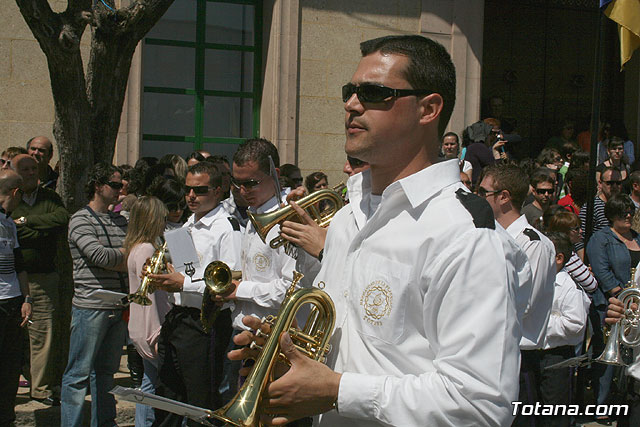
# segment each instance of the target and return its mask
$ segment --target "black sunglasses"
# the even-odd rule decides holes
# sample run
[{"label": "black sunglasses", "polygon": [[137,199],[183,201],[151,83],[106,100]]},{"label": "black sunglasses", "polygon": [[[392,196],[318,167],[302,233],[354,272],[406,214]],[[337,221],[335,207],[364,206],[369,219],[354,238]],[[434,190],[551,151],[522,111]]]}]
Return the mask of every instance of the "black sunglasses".
[{"label": "black sunglasses", "polygon": [[615,185],[622,185],[622,181],[618,180],[612,180],[608,181],[602,181],[606,184],[610,186]]},{"label": "black sunglasses", "polygon": [[365,164],[365,162],[359,159],[349,156],[347,156],[347,160],[349,163],[351,167],[357,167],[361,166]]},{"label": "black sunglasses", "polygon": [[194,193],[196,195],[206,195],[209,191],[209,190],[214,188],[215,187],[210,187],[205,185],[203,186],[185,186],[186,195],[187,195],[191,194],[190,193],[192,189]]},{"label": "black sunglasses", "polygon": [[119,190],[123,188],[124,184],[122,182],[118,182],[110,181],[105,184],[107,185],[114,189]]},{"label": "black sunglasses", "polygon": [[554,190],[552,189],[547,189],[537,188],[536,187],[535,192],[540,195],[546,194],[550,194],[550,195],[554,193]]},{"label": "black sunglasses", "polygon": [[392,97],[402,97],[414,95],[424,95],[432,93],[431,91],[424,89],[394,89],[382,85],[372,84],[362,84],[358,86],[351,83],[349,83],[342,86],[342,96],[343,102],[347,102],[355,92],[360,102],[380,103]]},{"label": "black sunglasses", "polygon": [[186,203],[184,202],[181,202],[177,203],[167,203],[166,206],[169,212],[175,212],[181,210],[185,210],[186,208]]},{"label": "black sunglasses", "polygon": [[499,193],[504,190],[488,190],[480,186],[479,188],[478,186],[477,194],[481,197],[486,197],[494,194]]},{"label": "black sunglasses", "polygon": [[237,189],[240,189],[240,187],[244,187],[247,190],[251,189],[259,185],[262,181],[263,180],[259,180],[251,179],[243,181],[239,181],[233,178],[231,180],[232,185]]}]

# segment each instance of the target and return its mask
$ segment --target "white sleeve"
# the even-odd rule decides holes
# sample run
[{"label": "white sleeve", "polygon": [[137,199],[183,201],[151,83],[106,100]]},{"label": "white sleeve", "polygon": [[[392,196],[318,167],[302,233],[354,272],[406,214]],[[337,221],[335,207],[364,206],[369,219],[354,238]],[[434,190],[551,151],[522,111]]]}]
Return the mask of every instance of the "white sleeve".
[{"label": "white sleeve", "polygon": [[573,289],[564,289],[558,305],[559,310],[553,310],[550,316],[547,331],[547,339],[552,338],[557,338],[563,340],[573,337],[581,333],[586,325],[587,315],[584,305],[582,291],[578,290],[572,282]]},{"label": "white sleeve", "polygon": [[236,290],[236,298],[239,300],[251,301],[262,307],[273,308],[280,308],[285,295],[291,284],[293,279],[293,273],[296,264],[296,260],[285,253],[283,247],[273,250],[274,253],[272,259],[277,262],[276,277],[268,282],[261,282],[246,280],[242,281]]},{"label": "white sleeve", "polygon": [[435,263],[424,266],[420,279],[422,287],[427,289],[423,297],[423,312],[424,332],[434,357],[432,361],[424,360],[428,368],[420,375],[393,376],[344,373],[341,378],[337,405],[340,416],[372,420],[385,424],[409,426],[447,426],[510,425],[512,418],[511,402],[517,399],[520,358],[520,329],[517,319],[515,295],[518,284],[518,274],[514,267],[515,257],[505,249],[510,248],[494,230],[476,229],[463,234],[440,254]]}]

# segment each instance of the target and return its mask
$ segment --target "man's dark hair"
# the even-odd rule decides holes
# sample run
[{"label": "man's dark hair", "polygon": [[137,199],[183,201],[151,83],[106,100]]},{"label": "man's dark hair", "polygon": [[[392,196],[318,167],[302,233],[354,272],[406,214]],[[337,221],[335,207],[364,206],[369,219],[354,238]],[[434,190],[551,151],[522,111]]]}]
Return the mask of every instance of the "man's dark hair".
[{"label": "man's dark hair", "polygon": [[544,166],[548,164],[553,164],[556,160],[555,161],[556,156],[561,156],[560,152],[554,148],[544,148],[541,152],[537,158],[537,162],[540,166]]},{"label": "man's dark hair", "polygon": [[569,183],[571,190],[571,197],[577,206],[581,207],[586,204],[589,180],[588,172],[582,169],[576,169],[570,168],[565,177],[566,182]]},{"label": "man's dark hair", "polygon": [[291,177],[292,174],[296,172],[300,173],[300,170],[298,166],[291,164],[287,163],[280,166],[280,175],[282,176]]},{"label": "man's dark hair", "polygon": [[231,166],[226,156],[220,155],[212,155],[204,159],[204,161],[210,162],[216,165],[221,164],[225,164],[230,170]]},{"label": "man's dark hair", "polygon": [[253,139],[248,139],[240,145],[233,158],[233,162],[239,166],[243,166],[249,162],[257,162],[260,171],[266,174],[270,173],[269,155],[271,156],[274,163],[275,167],[279,167],[279,156],[276,147],[269,141],[263,138],[255,138]]},{"label": "man's dark hair", "polygon": [[185,159],[187,162],[192,159],[194,159],[198,161],[199,162],[201,162],[205,160],[205,158],[201,153],[197,151],[194,151],[190,153]]},{"label": "man's dark hair", "polygon": [[219,167],[214,164],[210,162],[204,161],[205,162],[200,162],[193,165],[188,168],[188,172],[194,175],[201,174],[207,174],[209,177],[209,185],[212,187],[220,187],[222,184],[222,174]]},{"label": "man's dark hair", "polygon": [[405,78],[413,89],[424,89],[440,94],[443,99],[443,108],[439,118],[438,135],[442,135],[450,119],[455,103],[456,77],[453,63],[449,54],[442,45],[428,38],[416,35],[404,35],[400,36],[386,36],[362,42],[360,48],[363,57],[379,51],[382,54],[397,54],[407,56],[410,62],[405,72]]},{"label": "man's dark hair", "polygon": [[113,165],[105,163],[97,163],[90,169],[85,187],[85,193],[89,201],[93,199],[95,192],[95,187],[98,185],[104,185],[108,183],[110,178],[117,172],[122,172],[119,168]]},{"label": "man's dark hair", "polygon": [[571,257],[573,252],[573,246],[567,234],[562,232],[547,232],[546,235],[553,243],[555,248],[556,255],[563,254],[564,259],[563,268]]},{"label": "man's dark hair", "polygon": [[534,170],[531,176],[530,181],[530,185],[535,189],[538,184],[545,182],[555,185],[556,181],[550,172],[552,172],[547,168],[539,168]]},{"label": "man's dark hair", "polygon": [[639,184],[640,186],[640,171],[633,171],[629,176],[631,184]]},{"label": "man's dark hair", "polygon": [[607,219],[612,223],[614,219],[619,218],[624,218],[627,212],[631,211],[635,211],[635,206],[629,195],[619,193],[612,196],[606,203],[604,212]]},{"label": "man's dark hair", "polygon": [[621,178],[621,174],[620,170],[616,168],[611,166],[607,166],[602,169],[599,180],[602,182],[603,180],[604,182],[604,176],[606,172],[611,172],[611,178],[615,174]]},{"label": "man's dark hair", "polygon": [[625,141],[618,137],[611,137],[607,144],[607,149],[611,149],[614,147],[620,146],[624,146],[624,143]]},{"label": "man's dark hair", "polygon": [[574,152],[571,158],[571,166],[569,167],[580,169],[584,167],[586,165],[588,165],[590,156],[587,152],[581,150],[577,150],[579,151]]},{"label": "man's dark hair", "polygon": [[491,177],[494,181],[494,187],[498,190],[507,190],[510,194],[513,207],[520,210],[528,193],[529,186],[528,177],[524,171],[519,167],[513,164],[494,164],[486,167],[483,171],[483,177]]},{"label": "man's dark hair", "polygon": [[454,136],[456,139],[456,143],[460,144],[459,143],[459,139],[458,135],[454,132],[448,132],[444,134],[442,138],[442,140],[443,142],[445,138],[450,136]]},{"label": "man's dark hair", "polygon": [[314,191],[314,186],[323,179],[328,180],[328,179],[327,175],[323,172],[321,171],[317,171],[312,173],[305,178],[305,186],[309,192],[309,193],[313,193],[315,190]]}]

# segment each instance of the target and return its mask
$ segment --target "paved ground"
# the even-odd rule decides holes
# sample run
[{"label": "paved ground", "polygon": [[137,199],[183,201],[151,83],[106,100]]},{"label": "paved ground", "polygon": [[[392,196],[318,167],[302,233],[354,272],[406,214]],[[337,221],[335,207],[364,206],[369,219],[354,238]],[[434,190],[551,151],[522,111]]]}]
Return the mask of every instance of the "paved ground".
[{"label": "paved ground", "polygon": [[[29,392],[29,388],[19,388],[16,403],[16,427],[49,427],[60,426],[60,407],[51,407],[30,399]],[[134,426],[135,414],[135,404],[128,401],[120,400],[117,403],[117,415],[116,422],[121,427]],[[127,387],[131,387],[131,382],[126,364],[126,354],[123,354],[119,371],[116,375],[116,385]],[[83,425],[90,426],[90,412],[91,398],[89,395],[85,401],[85,408],[84,412],[85,418]]]},{"label": "paved ground", "polygon": [[[30,399],[28,388],[19,388],[16,404],[16,412],[17,418],[16,423],[16,427],[51,427],[60,426],[60,407],[50,407]],[[134,426],[135,416],[135,404],[124,400],[117,400],[117,415],[116,422],[121,427],[129,427]],[[116,385],[127,387],[131,387],[131,382],[126,364],[126,351],[122,355],[120,369],[116,376]],[[91,398],[89,395],[85,401],[85,409],[84,411],[85,419],[84,426],[90,426],[90,412]],[[604,425],[583,420],[584,424],[578,424],[578,426],[587,427],[596,427]],[[615,422],[611,425],[616,426]]]}]

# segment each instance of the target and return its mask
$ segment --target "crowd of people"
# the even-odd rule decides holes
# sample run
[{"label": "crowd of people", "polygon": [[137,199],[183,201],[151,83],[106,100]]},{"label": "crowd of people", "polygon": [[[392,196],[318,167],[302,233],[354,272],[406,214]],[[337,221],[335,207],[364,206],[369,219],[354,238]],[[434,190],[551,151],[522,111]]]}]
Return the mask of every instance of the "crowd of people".
[{"label": "crowd of people", "polygon": [[[280,163],[277,148],[264,138],[249,139],[240,144],[232,160],[200,150],[186,156],[142,157],[133,165],[94,164],[85,183],[87,206],[70,215],[55,190],[57,174],[50,166],[54,144],[44,136],[32,138],[25,148],[11,147],[1,154],[0,184],[0,349],[5,359],[0,370],[0,426],[11,425],[20,373],[28,380],[32,398],[60,408],[62,426],[82,426],[84,397],[91,392],[91,426],[115,425],[114,376],[126,345],[132,380],[141,390],[203,408],[217,409],[231,400],[242,384],[258,351],[250,343],[264,343],[265,317],[276,314],[292,282],[294,270],[305,274],[299,286],[322,286],[335,303],[336,325],[325,365],[299,354],[287,332],[279,341],[291,368],[267,387],[259,408],[266,423],[309,425],[313,416],[317,425],[571,425],[576,419],[566,412],[549,415],[516,413],[513,403],[550,405],[630,403],[631,411],[618,419],[618,425],[637,425],[636,371],[594,363],[588,370],[553,366],[587,352],[597,358],[606,343],[603,331],[609,301],[632,282],[631,271],[640,261],[640,166],[623,127],[604,123],[599,138],[593,217],[588,220],[589,155],[584,149],[585,135],[574,135],[574,123],[568,120],[535,159],[520,157],[518,129],[502,117],[489,117],[468,126],[460,133],[444,133],[455,102],[455,70],[443,46],[421,36],[388,36],[361,43],[362,58],[350,82],[342,88],[345,113],[347,184],[332,186],[322,170],[303,177],[298,166]],[[188,229],[199,261],[194,271],[179,270],[167,253],[162,271],[149,271],[149,260],[163,245],[165,231]],[[294,200],[329,187],[338,192],[346,204],[323,229]],[[205,297],[205,267],[216,260],[243,274],[225,293]],[[138,403],[135,426],[177,426],[198,424],[179,415]],[[264,237],[248,216],[276,212],[288,202],[299,217],[276,225]],[[151,305],[126,304],[121,297],[138,292],[143,281],[156,291],[147,295]],[[613,323],[623,310],[613,298],[607,322]],[[279,235],[290,243],[276,248],[268,243]],[[612,413],[594,414],[602,424],[612,421]],[[593,236],[584,244],[587,223],[593,223]]]}]

